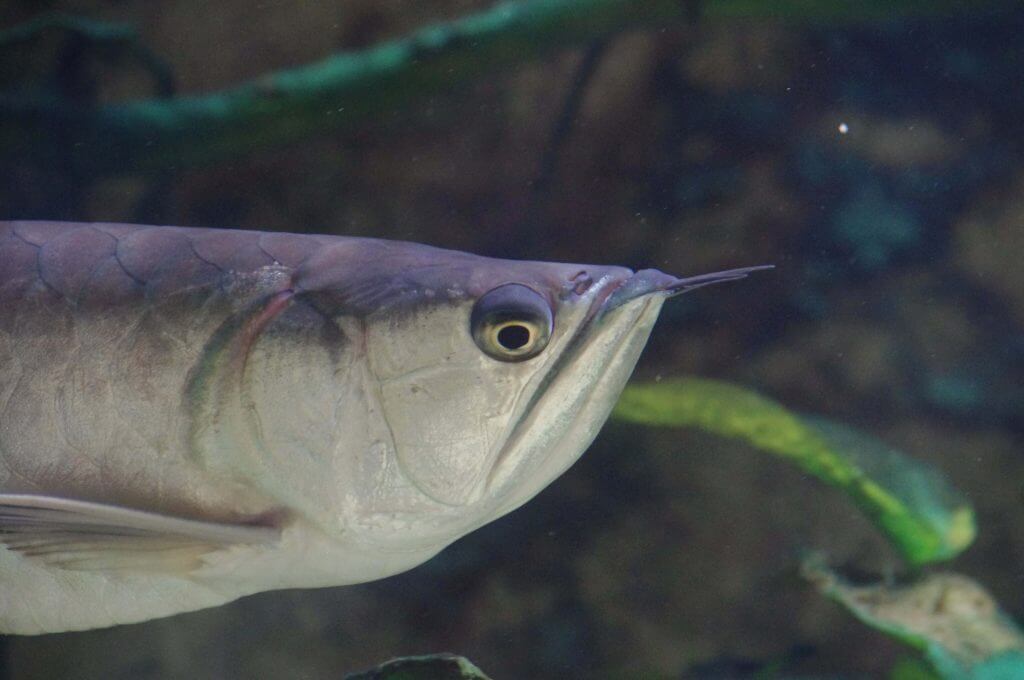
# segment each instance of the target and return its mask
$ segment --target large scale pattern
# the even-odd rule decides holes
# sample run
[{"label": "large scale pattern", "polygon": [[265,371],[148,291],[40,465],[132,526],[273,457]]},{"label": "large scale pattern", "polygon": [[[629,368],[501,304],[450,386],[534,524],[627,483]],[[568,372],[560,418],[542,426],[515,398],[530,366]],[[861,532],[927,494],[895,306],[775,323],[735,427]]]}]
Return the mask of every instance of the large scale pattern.
[{"label": "large scale pattern", "polygon": [[231,272],[250,272],[275,264],[296,270],[313,254],[337,238],[288,234],[115,224],[68,224],[45,222],[0,222],[0,299],[11,299],[41,288],[49,289],[74,304],[102,303],[111,304],[143,296],[157,298],[185,290],[215,285]]}]

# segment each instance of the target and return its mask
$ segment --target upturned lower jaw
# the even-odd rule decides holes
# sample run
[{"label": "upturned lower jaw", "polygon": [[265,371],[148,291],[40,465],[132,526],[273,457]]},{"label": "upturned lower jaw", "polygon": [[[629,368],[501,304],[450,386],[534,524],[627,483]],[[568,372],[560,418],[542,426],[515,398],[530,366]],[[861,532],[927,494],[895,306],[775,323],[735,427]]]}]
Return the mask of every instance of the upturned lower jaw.
[{"label": "upturned lower jaw", "polygon": [[548,388],[566,366],[574,360],[584,348],[588,338],[594,331],[595,324],[602,324],[610,312],[630,302],[648,295],[659,294],[668,297],[711,284],[743,278],[751,272],[772,267],[768,265],[730,270],[684,278],[675,277],[653,269],[642,270],[617,280],[610,277],[600,281],[593,291],[589,307],[560,355],[548,370],[543,383],[535,392],[533,397],[514,424],[510,435],[495,460],[486,478],[484,488],[492,489],[503,465],[507,465],[510,451],[515,448],[524,434],[523,430],[532,413],[542,400]]},{"label": "upturned lower jaw", "polygon": [[[525,486],[514,488],[507,486],[508,478],[502,480],[502,465],[494,465],[488,478],[488,485],[499,505],[498,515],[513,510],[561,474],[582,454],[599,431],[633,368],[663,302],[661,296],[640,296],[633,305],[625,305],[625,309],[615,309],[609,316],[602,313],[591,315],[591,326],[563,356],[567,363],[602,367],[599,376],[584,384],[579,384],[580,372],[556,373],[548,388],[559,393],[552,395],[546,390],[520,422],[526,426],[520,433],[524,437],[509,441],[501,462],[505,465],[522,465],[522,461],[509,460],[509,452],[518,449],[517,458],[522,454],[523,438],[529,437],[529,421],[532,411],[554,406],[562,407],[575,397],[566,392],[566,385],[572,385],[571,393],[587,393],[588,397],[574,407],[572,420],[553,437],[548,438],[540,458],[534,458],[523,478]],[[607,350],[588,355],[591,339],[601,343],[600,339],[590,335],[606,323],[615,323],[618,330],[603,342]]]},{"label": "upturned lower jaw", "polygon": [[551,385],[580,352],[593,328],[605,314],[608,299],[623,285],[634,276],[608,276],[600,279],[591,286],[583,297],[588,299],[581,301],[586,307],[581,318],[567,340],[559,355],[547,369],[540,385],[536,388],[530,401],[519,414],[511,428],[510,433],[494,461],[486,479],[485,488],[494,490],[496,478],[501,474],[502,467],[508,464],[508,458],[525,434],[525,425]]}]

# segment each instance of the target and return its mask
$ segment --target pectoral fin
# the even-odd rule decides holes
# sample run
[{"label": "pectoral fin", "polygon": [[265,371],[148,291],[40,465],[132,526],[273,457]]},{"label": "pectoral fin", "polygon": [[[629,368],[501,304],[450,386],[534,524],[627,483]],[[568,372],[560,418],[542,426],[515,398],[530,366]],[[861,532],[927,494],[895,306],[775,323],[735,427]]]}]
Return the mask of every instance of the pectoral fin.
[{"label": "pectoral fin", "polygon": [[185,573],[201,566],[203,555],[237,545],[271,544],[279,540],[280,530],[271,526],[204,522],[101,504],[45,496],[0,494],[0,543],[29,558],[64,569],[82,571],[112,570],[117,571],[133,570],[170,573]]}]

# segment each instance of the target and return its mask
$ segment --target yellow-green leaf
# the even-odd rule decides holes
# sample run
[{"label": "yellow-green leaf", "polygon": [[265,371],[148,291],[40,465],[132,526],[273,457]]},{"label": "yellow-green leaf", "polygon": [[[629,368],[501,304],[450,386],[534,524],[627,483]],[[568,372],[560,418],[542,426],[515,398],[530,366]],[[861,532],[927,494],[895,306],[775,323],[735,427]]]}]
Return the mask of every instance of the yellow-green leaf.
[{"label": "yellow-green leaf", "polygon": [[685,378],[651,383],[629,384],[612,415],[618,420],[649,425],[696,428],[740,440],[782,458],[845,492],[913,565],[945,560],[959,554],[972,542],[976,532],[973,509],[936,469],[898,452],[866,434],[820,418],[800,416],[749,389],[714,380]]}]

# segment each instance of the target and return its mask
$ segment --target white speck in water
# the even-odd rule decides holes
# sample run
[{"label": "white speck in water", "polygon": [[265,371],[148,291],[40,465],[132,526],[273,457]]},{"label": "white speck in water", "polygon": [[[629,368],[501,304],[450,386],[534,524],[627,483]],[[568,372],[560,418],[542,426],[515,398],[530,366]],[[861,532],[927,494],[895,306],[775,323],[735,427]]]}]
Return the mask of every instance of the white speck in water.
[{"label": "white speck in water", "polygon": [[849,127],[847,123],[843,122],[838,125],[838,132],[843,135],[847,134],[849,131]]}]

